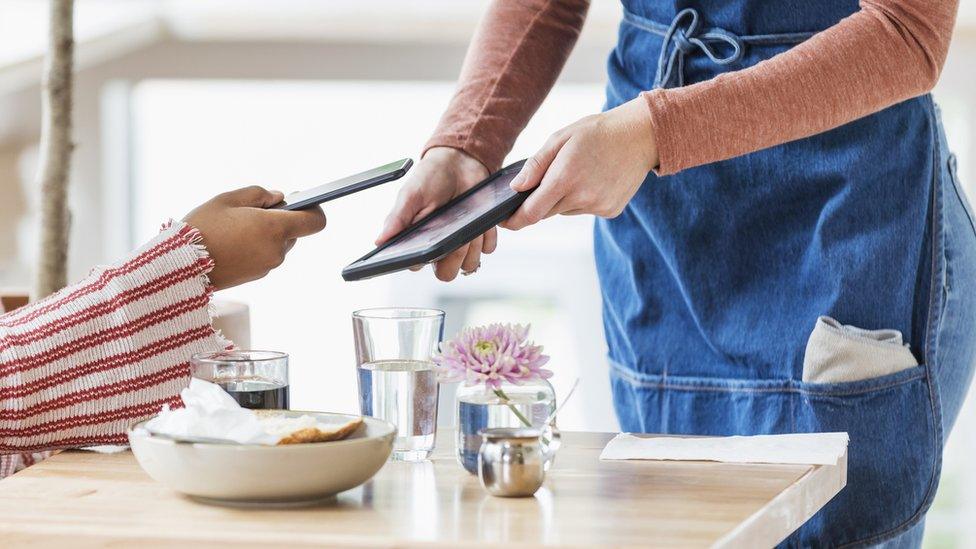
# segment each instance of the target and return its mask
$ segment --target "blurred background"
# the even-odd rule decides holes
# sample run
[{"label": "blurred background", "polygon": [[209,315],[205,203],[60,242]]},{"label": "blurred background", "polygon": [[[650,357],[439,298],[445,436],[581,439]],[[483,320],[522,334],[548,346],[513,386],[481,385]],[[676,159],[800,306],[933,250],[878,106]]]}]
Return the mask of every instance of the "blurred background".
[{"label": "blurred background", "polygon": [[[77,0],[76,23],[75,150],[71,183],[71,279],[79,279],[94,265],[116,259],[156,233],[162,221],[177,218],[218,192],[252,184],[293,192],[408,155],[416,158],[450,97],[467,44],[487,0]],[[448,312],[447,336],[463,326],[494,321],[532,323],[533,337],[551,353],[557,393],[564,394],[576,377],[582,378],[581,391],[560,418],[563,429],[617,430],[609,393],[597,282],[591,253],[591,218],[558,218],[518,233],[501,232],[498,252],[486,258],[483,271],[450,284],[438,283],[429,272],[399,274],[356,283],[342,282],[341,268],[370,250],[397,189],[394,183],[327,205],[328,230],[298,243],[285,266],[259,282],[219,294],[221,299],[244,302],[251,308],[251,347],[283,350],[291,353],[292,403],[297,408],[355,411],[356,395],[350,312],[359,308],[394,305],[438,307]],[[0,288],[27,288],[36,245],[36,191],[33,184],[40,116],[39,85],[46,35],[46,1],[0,0]],[[616,0],[595,0],[582,37],[554,91],[516,145],[510,160],[529,156],[552,131],[602,107],[605,59],[613,44],[621,10]],[[928,547],[976,546],[976,471],[969,465],[976,456],[976,407],[970,398],[949,442],[939,495],[925,531]],[[959,156],[960,175],[971,197],[976,193],[976,117],[976,5],[964,1],[947,66],[935,95],[941,105],[950,144]],[[443,421],[449,421],[454,404],[442,402]]]}]

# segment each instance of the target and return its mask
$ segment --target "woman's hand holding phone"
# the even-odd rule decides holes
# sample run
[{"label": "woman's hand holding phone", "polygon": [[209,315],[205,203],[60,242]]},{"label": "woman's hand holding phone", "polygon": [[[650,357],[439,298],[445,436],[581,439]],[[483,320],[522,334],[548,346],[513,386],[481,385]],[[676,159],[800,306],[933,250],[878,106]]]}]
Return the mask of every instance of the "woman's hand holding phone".
[{"label": "woman's hand holding phone", "polygon": [[214,261],[214,267],[210,275],[210,282],[219,290],[262,278],[281,263],[298,238],[316,233],[325,228],[326,220],[323,211],[317,206],[295,211],[267,209],[283,200],[284,195],[277,191],[268,191],[256,185],[221,194],[193,210],[183,220],[201,232],[204,245]]},{"label": "woman's hand holding phone", "polygon": [[[489,174],[487,168],[474,158],[460,150],[447,147],[435,147],[428,150],[411,172],[407,181],[401,188],[394,206],[387,218],[382,231],[376,241],[378,245],[386,241],[450,200],[484,180]],[[497,241],[497,230],[493,228],[468,244],[459,248],[437,262],[434,268],[436,277],[444,282],[455,279],[459,271],[474,272],[480,265],[481,253],[489,254],[494,251]]]}]

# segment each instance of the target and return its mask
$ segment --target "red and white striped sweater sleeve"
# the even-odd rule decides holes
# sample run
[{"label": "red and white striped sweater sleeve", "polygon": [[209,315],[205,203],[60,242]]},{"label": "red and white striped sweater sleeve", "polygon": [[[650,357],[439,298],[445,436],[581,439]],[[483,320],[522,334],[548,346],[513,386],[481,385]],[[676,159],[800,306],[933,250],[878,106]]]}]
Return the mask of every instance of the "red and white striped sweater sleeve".
[{"label": "red and white striped sweater sleeve", "polygon": [[201,245],[198,231],[182,223],[165,227],[159,235],[119,264],[94,270],[88,278],[34,304],[0,316],[0,455],[7,463],[0,462],[0,470],[10,467],[16,453],[125,442],[126,428],[137,420],[154,415],[164,404],[181,405],[178,392],[189,383],[189,359],[194,353],[228,348],[232,345],[213,329],[208,308],[212,291],[206,275],[214,265]]}]

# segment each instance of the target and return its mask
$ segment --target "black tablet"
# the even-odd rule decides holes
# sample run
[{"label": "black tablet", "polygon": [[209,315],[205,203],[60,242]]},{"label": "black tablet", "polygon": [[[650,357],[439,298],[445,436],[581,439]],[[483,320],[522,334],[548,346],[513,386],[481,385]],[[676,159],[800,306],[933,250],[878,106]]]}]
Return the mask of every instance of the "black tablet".
[{"label": "black tablet", "polygon": [[495,173],[471,189],[455,198],[371,252],[343,269],[342,276],[347,281],[364,279],[405,269],[437,260],[469,242],[512,215],[522,203],[531,191],[517,193],[510,188],[510,182],[524,165],[524,160],[510,165]]}]

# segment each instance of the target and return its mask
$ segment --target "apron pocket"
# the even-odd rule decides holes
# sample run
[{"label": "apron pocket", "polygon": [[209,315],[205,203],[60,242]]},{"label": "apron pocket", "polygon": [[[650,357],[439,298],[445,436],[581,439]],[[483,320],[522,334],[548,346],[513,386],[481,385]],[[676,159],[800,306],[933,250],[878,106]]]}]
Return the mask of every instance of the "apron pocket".
[{"label": "apron pocket", "polygon": [[788,545],[811,546],[832,546],[869,541],[881,541],[916,523],[928,507],[938,479],[941,447],[936,428],[936,416],[925,366],[916,366],[880,377],[843,383],[808,383],[792,380],[749,380],[647,375],[614,364],[611,376],[618,416],[623,430],[659,433],[714,435],[739,435],[845,431],[851,436],[848,454],[848,485],[814,517],[788,540]]},{"label": "apron pocket", "polygon": [[833,383],[848,382],[880,377],[919,365],[904,341],[899,330],[867,330],[843,324],[828,316],[820,316],[808,340],[803,360],[802,381],[809,383]]},{"label": "apron pocket", "polygon": [[847,431],[851,438],[848,453],[848,485],[807,525],[798,532],[802,545],[828,538],[831,545],[868,541],[881,541],[918,522],[931,502],[937,484],[940,466],[941,444],[936,426],[937,416],[924,366],[916,366],[893,374],[862,381],[820,384],[802,383],[798,385],[795,427],[801,432]]}]

